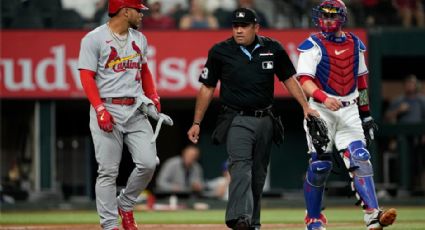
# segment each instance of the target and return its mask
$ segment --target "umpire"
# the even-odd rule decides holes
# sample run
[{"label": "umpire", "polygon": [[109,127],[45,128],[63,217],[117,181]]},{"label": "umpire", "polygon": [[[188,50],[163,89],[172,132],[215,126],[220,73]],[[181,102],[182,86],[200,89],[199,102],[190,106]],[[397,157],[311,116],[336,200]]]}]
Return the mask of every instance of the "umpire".
[{"label": "umpire", "polygon": [[260,229],[260,201],[268,167],[273,139],[278,143],[282,141],[283,131],[279,118],[275,118],[272,113],[272,109],[274,89],[274,74],[286,86],[289,91],[303,107],[305,117],[309,114],[318,116],[318,113],[310,108],[302,91],[296,79],[292,77],[295,73],[295,69],[283,47],[277,42],[270,38],[256,35],[259,29],[257,15],[253,10],[246,8],[239,8],[233,12],[232,18],[233,32],[232,37],[213,46],[209,51],[208,58],[199,80],[202,84],[197,98],[193,124],[188,133],[189,138],[194,144],[198,142],[201,122],[212,98],[217,82],[221,81],[220,99],[222,106],[218,119],[217,126],[213,134],[213,140],[217,143],[225,143],[229,158],[229,170],[231,177],[229,188],[229,197],[225,220],[228,227],[234,229]]}]

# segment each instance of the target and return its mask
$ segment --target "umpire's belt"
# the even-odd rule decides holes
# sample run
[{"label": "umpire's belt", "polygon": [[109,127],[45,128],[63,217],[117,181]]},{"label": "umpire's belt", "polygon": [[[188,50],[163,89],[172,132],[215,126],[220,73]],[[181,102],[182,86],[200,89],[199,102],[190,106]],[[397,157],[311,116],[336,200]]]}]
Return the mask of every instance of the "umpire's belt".
[{"label": "umpire's belt", "polygon": [[114,97],[110,98],[101,98],[102,102],[110,103],[110,104],[127,105],[133,105],[135,102],[136,101],[134,97]]},{"label": "umpire's belt", "polygon": [[235,112],[239,115],[242,116],[250,116],[254,117],[259,118],[267,116],[272,115],[272,106],[270,106],[264,109],[254,110],[241,110],[232,108],[228,106],[223,106],[224,108]]}]

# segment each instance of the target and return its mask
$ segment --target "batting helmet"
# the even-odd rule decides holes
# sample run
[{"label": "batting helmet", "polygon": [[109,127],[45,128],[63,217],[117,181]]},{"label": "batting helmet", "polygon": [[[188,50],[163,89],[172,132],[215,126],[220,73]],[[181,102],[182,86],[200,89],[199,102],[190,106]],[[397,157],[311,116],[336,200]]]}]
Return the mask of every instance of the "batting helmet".
[{"label": "batting helmet", "polygon": [[109,0],[109,2],[108,11],[109,15],[117,13],[121,8],[126,8],[124,7],[132,8],[140,10],[147,10],[148,8],[144,5],[143,5],[141,0]]},{"label": "batting helmet", "polygon": [[[312,13],[312,17],[313,21],[316,26],[321,28],[322,32],[329,33],[336,32],[346,23],[347,19],[347,9],[343,1],[339,0],[324,0],[318,7],[313,8]],[[325,23],[325,20],[330,20],[332,23]]]}]

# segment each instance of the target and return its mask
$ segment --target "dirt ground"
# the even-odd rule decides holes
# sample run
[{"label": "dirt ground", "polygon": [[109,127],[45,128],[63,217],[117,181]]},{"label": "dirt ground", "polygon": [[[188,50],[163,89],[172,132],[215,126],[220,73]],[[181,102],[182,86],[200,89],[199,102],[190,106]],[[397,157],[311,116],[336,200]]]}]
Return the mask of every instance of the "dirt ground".
[{"label": "dirt ground", "polygon": [[[160,230],[193,230],[197,229],[214,230],[224,230],[228,229],[223,225],[217,224],[139,224],[139,229]],[[0,230],[101,230],[100,225],[34,225],[30,226],[16,225],[9,225],[5,226],[0,226]],[[261,230],[275,230],[291,228],[304,229],[304,224],[263,224]],[[333,224],[333,226],[347,226],[351,224]]]}]

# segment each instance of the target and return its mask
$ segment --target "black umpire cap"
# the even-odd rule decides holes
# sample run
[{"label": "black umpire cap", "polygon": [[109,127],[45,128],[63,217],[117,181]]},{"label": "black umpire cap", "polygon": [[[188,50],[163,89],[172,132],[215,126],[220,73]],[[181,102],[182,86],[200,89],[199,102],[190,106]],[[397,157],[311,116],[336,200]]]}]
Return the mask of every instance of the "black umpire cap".
[{"label": "black umpire cap", "polygon": [[245,24],[258,23],[258,19],[257,15],[254,10],[247,8],[239,8],[232,12],[232,24],[236,24],[241,23]]}]

